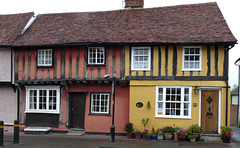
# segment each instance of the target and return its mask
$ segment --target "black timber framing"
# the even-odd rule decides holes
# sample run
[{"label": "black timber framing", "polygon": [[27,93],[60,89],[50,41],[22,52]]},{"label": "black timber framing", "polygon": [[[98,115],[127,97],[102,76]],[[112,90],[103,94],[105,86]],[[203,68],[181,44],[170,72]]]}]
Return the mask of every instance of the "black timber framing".
[{"label": "black timber framing", "polygon": [[143,76],[139,77],[135,76],[126,76],[125,79],[128,80],[173,80],[190,81],[225,81],[225,77],[223,76],[160,76],[162,77],[156,76]]}]

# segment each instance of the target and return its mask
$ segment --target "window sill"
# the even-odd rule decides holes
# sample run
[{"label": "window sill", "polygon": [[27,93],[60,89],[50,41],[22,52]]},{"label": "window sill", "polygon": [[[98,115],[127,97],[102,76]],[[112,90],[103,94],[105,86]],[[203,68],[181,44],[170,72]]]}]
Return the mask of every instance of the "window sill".
[{"label": "window sill", "polygon": [[57,111],[52,112],[50,111],[26,111],[23,113],[40,113],[53,114],[61,114]]},{"label": "window sill", "polygon": [[151,71],[151,69],[131,69],[131,71]]},{"label": "window sill", "polygon": [[85,64],[88,66],[105,66],[107,64]]},{"label": "window sill", "polygon": [[180,71],[204,71],[201,69],[183,69]]},{"label": "window sill", "polygon": [[155,118],[167,118],[172,119],[170,118],[175,119],[193,119],[190,117],[185,117],[179,116],[181,117],[173,116],[155,116]]},{"label": "window sill", "polygon": [[111,116],[111,114],[98,113],[91,113],[87,114],[91,116],[91,115],[96,116],[94,115],[99,116]]},{"label": "window sill", "polygon": [[37,66],[37,68],[54,68],[54,66],[52,65],[47,66],[46,64],[46,66],[40,65],[42,66]]}]

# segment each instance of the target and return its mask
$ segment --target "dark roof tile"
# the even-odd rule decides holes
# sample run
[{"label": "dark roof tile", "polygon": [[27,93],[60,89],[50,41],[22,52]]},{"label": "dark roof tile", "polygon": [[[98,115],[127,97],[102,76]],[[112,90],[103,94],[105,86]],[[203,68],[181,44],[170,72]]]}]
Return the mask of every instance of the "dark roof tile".
[{"label": "dark roof tile", "polygon": [[0,32],[1,32],[5,32],[3,34],[1,33],[0,36],[0,45],[5,46],[7,46],[11,44],[20,34],[20,33],[34,13],[30,12],[30,13],[15,14],[7,15],[0,15]]},{"label": "dark roof tile", "polygon": [[47,45],[71,43],[101,42],[110,43],[216,43],[214,42],[223,43],[236,43],[237,41],[231,32],[225,21],[217,4],[213,3],[195,4],[165,7],[142,9],[122,10],[99,12],[68,13],[52,14],[42,14],[37,16],[37,18],[30,28],[18,40],[14,42],[14,45]]}]

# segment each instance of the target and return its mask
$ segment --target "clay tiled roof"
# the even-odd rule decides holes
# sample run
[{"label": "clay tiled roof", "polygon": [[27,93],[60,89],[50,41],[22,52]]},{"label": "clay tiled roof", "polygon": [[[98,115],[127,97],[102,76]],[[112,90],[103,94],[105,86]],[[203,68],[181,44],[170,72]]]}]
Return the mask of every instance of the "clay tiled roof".
[{"label": "clay tiled roof", "polygon": [[94,42],[111,43],[217,43],[236,43],[237,41],[231,32],[225,21],[219,8],[215,2],[211,3],[197,4],[174,6],[154,8],[142,9],[122,10],[97,12],[71,13],[51,14],[42,14],[37,16],[37,18],[30,28],[13,44],[17,45],[49,45],[70,43],[90,43]]},{"label": "clay tiled roof", "polygon": [[7,46],[13,43],[11,42],[16,39],[20,34],[20,33],[23,29],[29,20],[33,15],[32,11],[31,13],[14,14],[10,15],[0,15],[0,46]]}]

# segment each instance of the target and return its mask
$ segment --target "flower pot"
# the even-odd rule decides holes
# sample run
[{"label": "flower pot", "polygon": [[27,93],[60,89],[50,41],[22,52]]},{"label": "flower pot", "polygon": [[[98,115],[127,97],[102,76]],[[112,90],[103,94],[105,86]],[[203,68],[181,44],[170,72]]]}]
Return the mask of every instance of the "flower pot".
[{"label": "flower pot", "polygon": [[142,139],[146,139],[146,134],[142,134]]},{"label": "flower pot", "polygon": [[174,132],[174,140],[177,141],[178,141],[178,139],[177,132]]},{"label": "flower pot", "polygon": [[173,137],[173,133],[164,133],[164,136],[166,140],[171,140]]},{"label": "flower pot", "polygon": [[152,139],[157,139],[157,135],[152,135]]},{"label": "flower pot", "polygon": [[133,134],[131,133],[127,133],[127,137],[128,139],[132,139]]},{"label": "flower pot", "polygon": [[230,143],[230,141],[231,137],[229,136],[222,135],[221,140],[222,138],[223,143]]},{"label": "flower pot", "polygon": [[196,137],[196,141],[200,141],[201,134],[200,136],[199,132],[197,135],[199,136]]},{"label": "flower pot", "polygon": [[195,142],[197,140],[195,139],[190,139],[190,142]]},{"label": "flower pot", "polygon": [[186,136],[178,136],[178,140],[181,141],[186,141]]},{"label": "flower pot", "polygon": [[135,134],[135,139],[141,139],[141,134]]},{"label": "flower pot", "polygon": [[146,139],[150,140],[152,136],[150,135],[146,135]]},{"label": "flower pot", "polygon": [[163,135],[158,135],[157,138],[159,140],[163,140],[164,139]]}]

